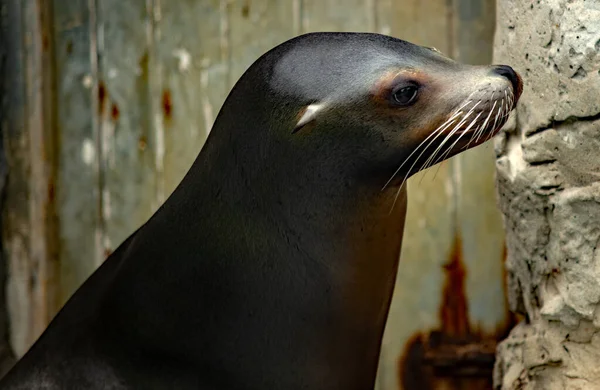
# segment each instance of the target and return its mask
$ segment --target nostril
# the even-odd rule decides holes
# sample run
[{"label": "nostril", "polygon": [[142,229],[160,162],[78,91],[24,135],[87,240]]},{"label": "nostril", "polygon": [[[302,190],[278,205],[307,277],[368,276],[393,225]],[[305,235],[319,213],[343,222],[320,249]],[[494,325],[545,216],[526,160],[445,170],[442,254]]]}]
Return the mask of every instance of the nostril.
[{"label": "nostril", "polygon": [[509,66],[503,65],[499,65],[494,67],[494,71],[498,74],[507,78],[508,78],[515,87],[518,83],[518,77],[515,71]]},{"label": "nostril", "polygon": [[516,99],[518,99],[522,91],[522,81],[520,77],[514,70],[512,67],[505,65],[498,65],[493,68],[493,71],[497,74],[507,78],[511,82]]}]

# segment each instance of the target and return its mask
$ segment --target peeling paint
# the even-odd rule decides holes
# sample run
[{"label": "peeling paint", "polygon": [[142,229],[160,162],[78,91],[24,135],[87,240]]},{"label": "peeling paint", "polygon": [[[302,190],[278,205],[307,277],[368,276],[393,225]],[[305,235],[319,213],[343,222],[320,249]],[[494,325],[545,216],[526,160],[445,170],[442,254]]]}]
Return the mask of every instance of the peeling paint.
[{"label": "peeling paint", "polygon": [[82,147],[82,159],[85,164],[91,166],[94,162],[95,156],[96,158],[96,153],[95,146],[92,140],[86,138],[83,142]]},{"label": "peeling paint", "polygon": [[113,248],[112,243],[107,234],[104,238],[104,251],[102,259],[103,262],[109,254],[112,253]]},{"label": "peeling paint", "polygon": [[104,24],[99,24],[97,28],[97,49],[99,53],[105,52],[104,51],[104,42],[105,44],[104,35]]},{"label": "peeling paint", "polygon": [[104,236],[103,227],[99,226],[95,228],[94,234],[96,254],[94,257],[94,263],[95,267],[97,267],[101,265],[103,257],[103,244],[102,246]]},{"label": "peeling paint", "polygon": [[[164,171],[165,142],[164,135],[163,117],[162,113],[158,112],[154,115],[155,143],[155,166],[158,174],[161,175]],[[165,194],[164,185],[159,181],[157,191],[157,201],[161,204],[165,198]]]},{"label": "peeling paint", "polygon": [[192,62],[192,57],[190,53],[186,49],[182,48],[178,48],[173,51],[173,56],[175,56],[178,60],[178,68],[180,72],[185,72],[189,70]]},{"label": "peeling paint", "polygon": [[102,191],[102,211],[103,217],[105,221],[111,219],[112,215],[111,200],[111,194],[108,188],[106,186]]},{"label": "peeling paint", "polygon": [[[204,120],[205,134],[209,133],[213,125],[214,119],[213,107],[210,101],[207,93],[206,92],[202,94],[202,105]],[[201,86],[204,91],[208,91],[208,82],[209,78],[207,69],[203,69],[201,73]]]},{"label": "peeling paint", "polygon": [[85,75],[82,79],[82,83],[83,85],[86,89],[90,89],[93,85],[93,81],[92,76],[88,74],[89,75]]},{"label": "peeling paint", "polygon": [[108,120],[109,113],[107,112],[101,122],[101,143],[102,157],[107,164],[109,168],[115,168],[116,166],[115,136],[115,124],[112,120]]},{"label": "peeling paint", "polygon": [[388,35],[392,34],[391,33],[391,28],[390,26],[386,24],[387,25],[382,25],[379,30],[381,34]]}]

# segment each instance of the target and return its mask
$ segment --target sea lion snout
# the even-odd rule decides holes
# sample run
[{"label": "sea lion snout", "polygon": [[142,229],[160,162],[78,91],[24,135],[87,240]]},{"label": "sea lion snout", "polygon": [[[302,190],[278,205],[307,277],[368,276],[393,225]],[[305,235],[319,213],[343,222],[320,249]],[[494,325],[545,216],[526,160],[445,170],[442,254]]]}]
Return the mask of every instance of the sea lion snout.
[{"label": "sea lion snout", "polygon": [[497,65],[492,68],[492,70],[494,73],[507,78],[511,83],[513,88],[513,92],[515,97],[514,102],[516,104],[522,92],[523,86],[522,80],[519,74],[511,67],[507,65]]}]

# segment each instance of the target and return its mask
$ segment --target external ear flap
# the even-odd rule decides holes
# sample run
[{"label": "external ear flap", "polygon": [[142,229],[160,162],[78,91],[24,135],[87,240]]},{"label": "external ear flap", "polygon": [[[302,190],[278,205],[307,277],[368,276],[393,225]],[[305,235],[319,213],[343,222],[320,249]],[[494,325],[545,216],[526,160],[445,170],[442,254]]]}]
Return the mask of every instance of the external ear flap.
[{"label": "external ear flap", "polygon": [[304,126],[315,119],[321,110],[322,112],[323,104],[312,104],[307,106],[304,112],[303,112],[292,133],[296,132]]}]

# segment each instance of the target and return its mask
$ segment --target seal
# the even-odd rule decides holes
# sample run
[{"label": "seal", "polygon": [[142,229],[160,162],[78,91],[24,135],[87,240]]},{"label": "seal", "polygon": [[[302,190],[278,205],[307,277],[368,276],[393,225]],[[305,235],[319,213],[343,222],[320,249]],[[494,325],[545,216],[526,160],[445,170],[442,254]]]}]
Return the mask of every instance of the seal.
[{"label": "seal", "polygon": [[405,180],[413,174],[491,138],[505,122],[523,89],[518,75],[508,66],[468,66],[452,61],[435,50],[386,36],[366,33],[314,33],[296,37],[267,52],[248,69],[230,92],[198,157],[171,196],[144,225],[132,234],[74,294],[33,346],[2,382],[1,389],[345,389],[373,389],[384,328],[398,266],[406,207]]}]

